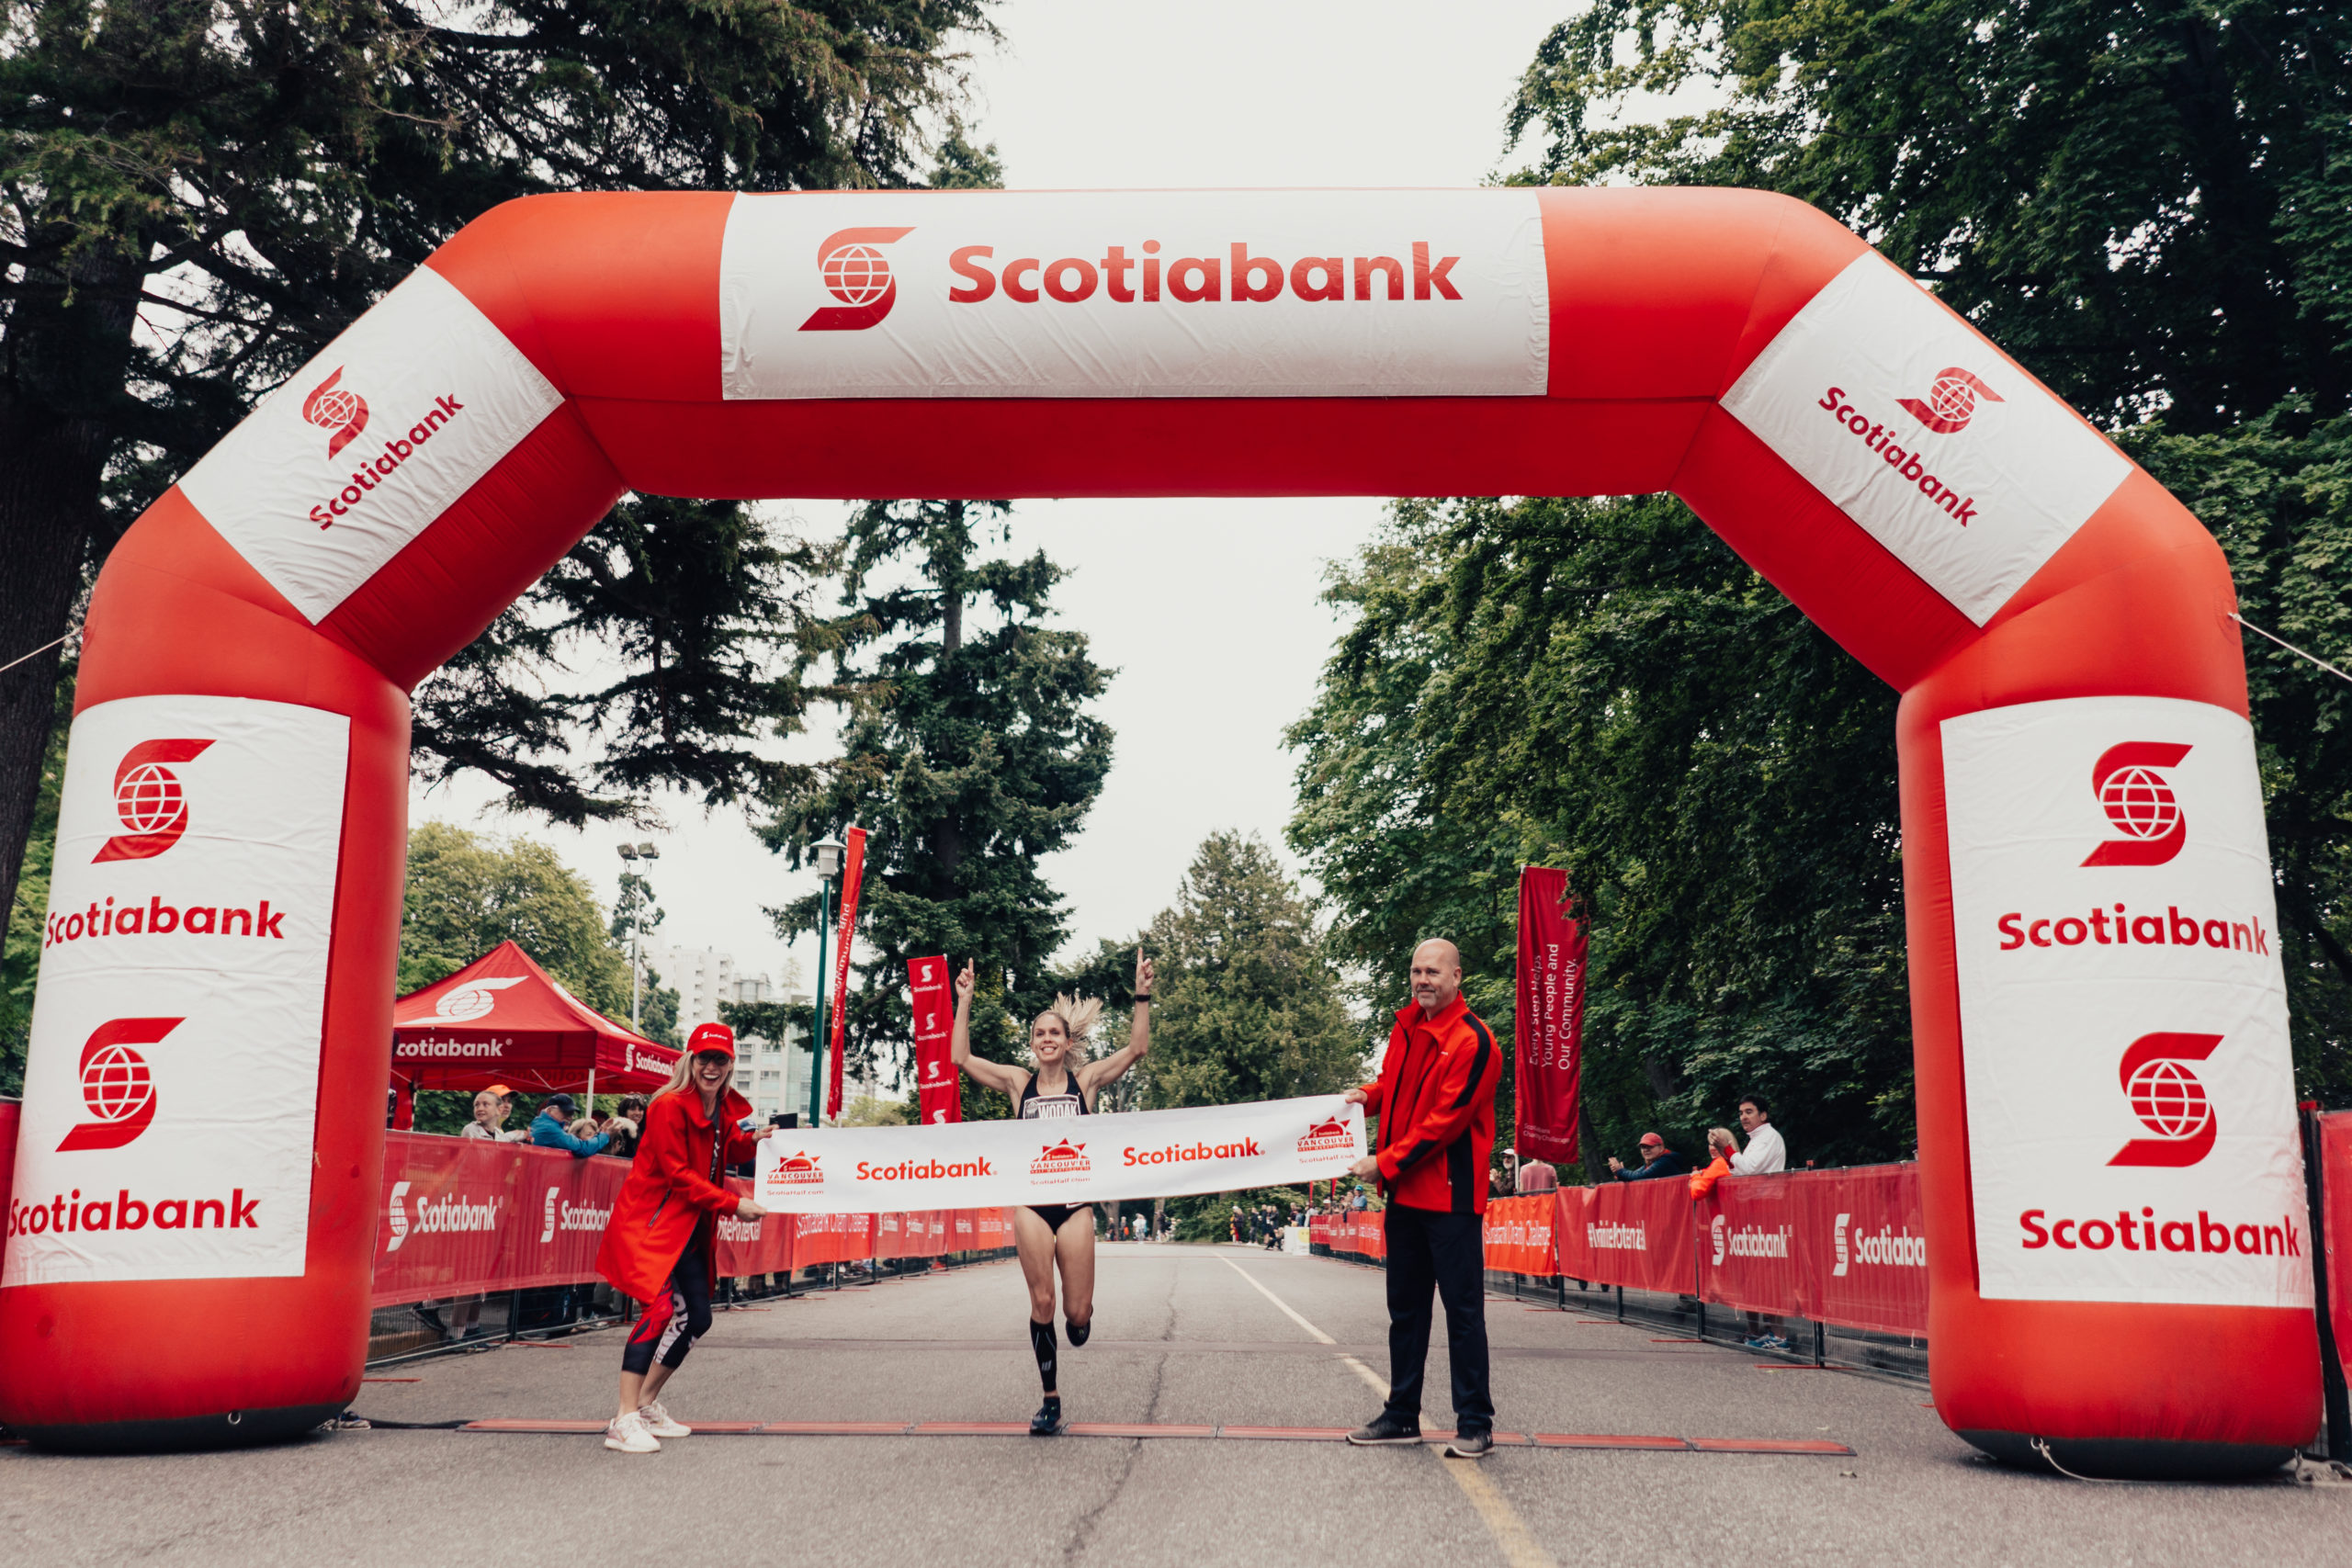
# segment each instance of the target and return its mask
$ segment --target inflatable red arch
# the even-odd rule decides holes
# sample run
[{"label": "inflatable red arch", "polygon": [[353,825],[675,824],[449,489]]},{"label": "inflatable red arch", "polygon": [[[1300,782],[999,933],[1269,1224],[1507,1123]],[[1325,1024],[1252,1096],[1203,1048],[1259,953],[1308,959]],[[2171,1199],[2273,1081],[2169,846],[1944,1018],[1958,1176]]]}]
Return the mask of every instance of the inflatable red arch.
[{"label": "inflatable red arch", "polygon": [[2018,1459],[2040,1438],[2079,1464],[2212,1472],[2275,1463],[2318,1422],[2315,1329],[2276,921],[2230,575],[2197,519],[2020,367],[1838,223],[1792,200],[1730,190],[661,195],[554,195],[503,206],[470,225],[233,432],[141,518],[106,563],[88,615],[0,1298],[0,1422],[61,1445],[187,1441],[304,1428],[356,1393],[368,1314],[405,824],[408,689],[476,635],[629,489],[707,497],[1676,493],[1857,658],[1897,688],[1908,933],[1938,1413],[1974,1444]]}]

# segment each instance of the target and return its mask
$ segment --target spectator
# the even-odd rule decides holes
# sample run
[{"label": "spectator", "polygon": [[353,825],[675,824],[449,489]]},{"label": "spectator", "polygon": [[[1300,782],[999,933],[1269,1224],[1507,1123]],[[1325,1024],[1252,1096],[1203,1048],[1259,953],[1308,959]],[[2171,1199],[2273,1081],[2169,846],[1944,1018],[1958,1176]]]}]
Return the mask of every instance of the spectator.
[{"label": "spectator", "polygon": [[1736,1147],[1732,1134],[1727,1128],[1718,1127],[1709,1130],[1707,1136],[1710,1162],[1706,1168],[1690,1177],[1690,1190],[1693,1201],[1707,1197],[1718,1181],[1732,1173],[1731,1161]]},{"label": "spectator", "polygon": [[493,1088],[478,1092],[473,1103],[473,1119],[460,1130],[460,1137],[499,1142],[522,1142],[530,1135],[523,1130],[503,1130],[503,1124],[509,1111],[509,1102]]},{"label": "spectator", "polygon": [[1786,1147],[1779,1132],[1769,1123],[1769,1108],[1762,1096],[1752,1093],[1744,1096],[1739,1105],[1739,1119],[1748,1141],[1745,1151],[1731,1156],[1731,1173],[1742,1176],[1780,1172],[1787,1168]]},{"label": "spectator", "polygon": [[1642,1135],[1639,1146],[1644,1164],[1639,1169],[1629,1171],[1622,1161],[1611,1156],[1608,1163],[1617,1180],[1623,1181],[1661,1179],[1689,1174],[1690,1165],[1683,1157],[1668,1147],[1660,1135],[1653,1131]]},{"label": "spectator", "polygon": [[576,1158],[585,1158],[604,1151],[611,1141],[610,1134],[600,1134],[589,1138],[579,1137],[566,1126],[575,1114],[576,1105],[569,1094],[555,1094],[543,1101],[530,1127],[530,1140],[536,1146],[565,1149]]},{"label": "spectator", "polygon": [[634,1158],[639,1142],[638,1129],[642,1126],[646,1109],[645,1096],[630,1095],[620,1100],[615,1115],[605,1123],[604,1130],[612,1137],[605,1153],[624,1158]]},{"label": "spectator", "polygon": [[1385,1294],[1390,1322],[1390,1392],[1382,1412],[1348,1438],[1357,1445],[1419,1445],[1422,1391],[1434,1292],[1445,1305],[1455,1434],[1444,1451],[1450,1458],[1482,1459],[1492,1451],[1493,1408],[1484,1305],[1483,1219],[1487,1197],[1476,1166],[1490,1161],[1495,1134],[1494,1102],[1504,1065],[1492,1032],[1469,1008],[1462,993],[1463,964],[1455,944],[1441,939],[1423,942],[1412,953],[1409,973],[1412,1000],[1397,1013],[1377,1082],[1348,1091],[1344,1099],[1379,1118],[1375,1152],[1351,1168],[1359,1179],[1378,1179],[1390,1202],[1385,1213]]},{"label": "spectator", "polygon": [[1530,1159],[1521,1162],[1516,1178],[1516,1190],[1522,1195],[1552,1192],[1557,1190],[1558,1184],[1555,1168],[1541,1159]]}]

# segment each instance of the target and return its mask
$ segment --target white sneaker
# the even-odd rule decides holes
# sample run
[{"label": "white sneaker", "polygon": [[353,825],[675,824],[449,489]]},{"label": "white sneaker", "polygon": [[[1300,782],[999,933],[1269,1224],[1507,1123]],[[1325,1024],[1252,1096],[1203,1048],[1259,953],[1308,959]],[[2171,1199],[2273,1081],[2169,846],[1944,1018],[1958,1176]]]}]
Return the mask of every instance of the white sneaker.
[{"label": "white sneaker", "polygon": [[691,1435],[692,1428],[677,1421],[668,1414],[661,1403],[657,1401],[639,1407],[637,1416],[650,1433],[656,1438],[677,1438]]},{"label": "white sneaker", "polygon": [[607,1449],[628,1453],[650,1453],[661,1451],[661,1445],[643,1419],[640,1412],[615,1418],[608,1423],[605,1442]]}]

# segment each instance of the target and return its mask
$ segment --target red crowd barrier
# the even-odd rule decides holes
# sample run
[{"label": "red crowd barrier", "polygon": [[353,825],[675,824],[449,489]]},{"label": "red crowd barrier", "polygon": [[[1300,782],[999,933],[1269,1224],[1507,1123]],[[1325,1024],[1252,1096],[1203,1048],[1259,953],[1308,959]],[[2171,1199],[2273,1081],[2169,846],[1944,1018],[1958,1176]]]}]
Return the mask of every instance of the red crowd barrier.
[{"label": "red crowd barrier", "polygon": [[[372,1305],[593,1280],[602,1233],[629,1168],[624,1160],[598,1157],[581,1160],[559,1150],[393,1131],[386,1134],[386,1167],[379,1215]],[[722,1217],[717,1226],[719,1273],[729,1278],[780,1273],[828,1262],[942,1256],[952,1251],[991,1250],[1011,1245],[1012,1224],[1001,1209],[880,1214],[769,1215],[754,1220]],[[13,1140],[13,1105],[1,1105],[0,1134]],[[729,1190],[749,1195],[752,1183],[729,1178]]]},{"label": "red crowd barrier", "polygon": [[[1895,1334],[1924,1336],[1928,1321],[1928,1272],[1917,1166],[1904,1164],[1727,1179],[1695,1204],[1679,1178],[1565,1190],[1553,1196],[1498,1200],[1488,1208],[1486,1264],[1492,1270],[1541,1276],[1561,1275],[1604,1284],[1690,1295],[1712,1303]],[[1529,1207],[1556,1202],[1547,1250],[1537,1249]]]},{"label": "red crowd barrier", "polygon": [[1560,1210],[1555,1192],[1491,1201],[1485,1217],[1484,1235],[1487,1267],[1491,1269],[1536,1277],[1555,1277],[1560,1272],[1555,1236]]},{"label": "red crowd barrier", "polygon": [[1309,1216],[1309,1245],[1324,1247],[1335,1254],[1375,1259],[1385,1257],[1385,1224],[1377,1212],[1366,1211]]}]

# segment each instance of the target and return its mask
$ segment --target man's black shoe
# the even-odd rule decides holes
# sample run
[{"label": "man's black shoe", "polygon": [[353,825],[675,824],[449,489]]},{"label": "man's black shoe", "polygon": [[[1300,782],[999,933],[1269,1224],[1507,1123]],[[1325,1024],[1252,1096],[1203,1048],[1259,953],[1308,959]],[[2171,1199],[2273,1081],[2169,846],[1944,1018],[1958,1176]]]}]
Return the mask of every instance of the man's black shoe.
[{"label": "man's black shoe", "polygon": [[449,1329],[435,1307],[420,1303],[412,1308],[417,1318],[437,1333],[447,1337]]},{"label": "man's black shoe", "polygon": [[1062,1407],[1058,1399],[1047,1399],[1033,1417],[1029,1427],[1029,1434],[1034,1437],[1057,1436],[1063,1431]]},{"label": "man's black shoe", "polygon": [[1420,1444],[1423,1440],[1417,1423],[1409,1424],[1385,1411],[1370,1424],[1349,1434],[1346,1441],[1354,1446],[1412,1446]]},{"label": "man's black shoe", "polygon": [[1476,1460],[1484,1459],[1492,1452],[1494,1445],[1491,1434],[1487,1432],[1459,1433],[1445,1445],[1442,1451],[1445,1457]]}]

